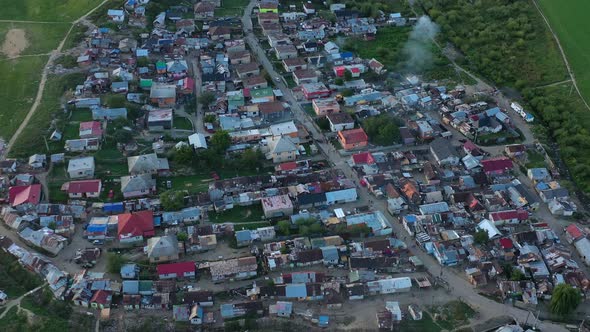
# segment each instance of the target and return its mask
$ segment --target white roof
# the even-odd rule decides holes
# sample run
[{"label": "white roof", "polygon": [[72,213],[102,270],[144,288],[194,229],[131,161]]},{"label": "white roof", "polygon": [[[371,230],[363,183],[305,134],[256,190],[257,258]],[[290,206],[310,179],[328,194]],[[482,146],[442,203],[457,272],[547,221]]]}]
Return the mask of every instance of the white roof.
[{"label": "white roof", "polygon": [[479,230],[483,230],[487,231],[488,235],[488,238],[491,239],[497,236],[501,236],[501,233],[495,225],[490,220],[486,219],[484,219],[478,224],[476,228]]},{"label": "white roof", "polygon": [[68,168],[68,172],[81,169],[94,169],[95,166],[93,157],[84,157],[82,158],[72,159],[69,161]]},{"label": "white roof", "polygon": [[269,128],[269,130],[273,136],[276,136],[287,135],[298,131],[296,126],[294,122],[293,121],[289,121],[287,122],[271,125]]},{"label": "white roof", "polygon": [[338,208],[334,210],[334,212],[337,218],[344,218],[345,216],[345,214],[342,208]]},{"label": "white roof", "polygon": [[200,133],[197,133],[193,134],[188,137],[189,143],[191,145],[195,148],[202,148],[206,149],[208,148],[206,140],[204,135]]}]

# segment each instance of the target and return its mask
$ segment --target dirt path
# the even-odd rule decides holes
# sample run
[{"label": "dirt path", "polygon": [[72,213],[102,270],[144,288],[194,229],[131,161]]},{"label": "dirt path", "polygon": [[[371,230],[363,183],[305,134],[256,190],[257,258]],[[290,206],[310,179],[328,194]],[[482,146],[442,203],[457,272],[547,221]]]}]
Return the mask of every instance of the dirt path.
[{"label": "dirt path", "polygon": [[565,80],[557,82],[547,84],[535,87],[534,89],[544,88],[548,87],[555,86],[572,82],[572,80],[570,79],[566,79],[568,80]]},{"label": "dirt path", "polygon": [[5,36],[5,39],[2,46],[1,51],[4,54],[10,59],[13,59],[19,56],[22,51],[26,49],[29,43],[26,37],[25,30],[13,28],[8,31]]},{"label": "dirt path", "polygon": [[575,89],[585,105],[588,110],[590,110],[590,107],[581,93],[578,87],[574,74],[568,61],[565,53],[559,39],[557,35],[554,31],[549,22],[549,21],[542,11],[536,0],[531,0],[534,5],[544,21],[550,31],[556,42],[560,51],[562,58],[566,66],[569,75],[573,85]]},{"label": "dirt path", "polygon": [[33,115],[37,109],[42,99],[49,70],[52,66],[54,61],[60,54],[62,49],[74,26],[78,23],[83,21],[91,14],[105,4],[109,0],[103,0],[102,2],[72,23],[66,34],[57,47],[51,54],[43,70],[42,76],[34,102],[25,118],[9,141],[4,151],[4,155],[0,159],[5,158],[10,152],[14,144],[24,129],[28,124]]},{"label": "dirt path", "polygon": [[21,300],[26,296],[30,295],[30,294],[34,293],[45,286],[45,282],[44,284],[24,294],[18,298],[9,301],[7,305],[4,308],[6,309],[0,315],[0,319],[2,319],[8,312],[12,307],[17,306],[19,307],[19,311],[21,309],[26,310],[20,307]]}]

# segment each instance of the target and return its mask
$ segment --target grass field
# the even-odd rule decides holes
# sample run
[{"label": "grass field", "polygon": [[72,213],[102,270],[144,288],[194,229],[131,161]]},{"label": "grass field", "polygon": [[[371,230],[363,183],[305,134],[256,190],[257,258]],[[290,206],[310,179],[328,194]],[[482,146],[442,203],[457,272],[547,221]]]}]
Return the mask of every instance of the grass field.
[{"label": "grass field", "polygon": [[251,206],[234,206],[234,208],[221,212],[209,212],[209,220],[214,223],[219,223],[230,222],[237,223],[258,222],[262,221],[263,215],[262,205],[253,205]]},{"label": "grass field", "polygon": [[0,19],[5,20],[21,20],[36,21],[59,22],[71,22],[78,18],[102,2],[101,0],[21,0],[17,1],[9,0],[0,0]]},{"label": "grass field", "polygon": [[27,47],[20,53],[21,55],[42,54],[48,53],[56,48],[67,32],[71,25],[67,23],[46,24],[28,23],[4,23],[0,22],[0,46],[4,43],[7,32],[12,29],[20,29],[25,31],[25,36],[27,43]]},{"label": "grass field", "polygon": [[42,69],[47,61],[48,56],[41,56],[37,57],[28,57],[12,60],[0,60],[0,92],[0,99],[4,101],[1,109],[0,107],[0,137],[7,140],[12,136],[25,117],[32,104],[37,91]]},{"label": "grass field", "polygon": [[188,118],[180,116],[174,116],[173,120],[174,128],[176,129],[187,130],[191,130],[193,129],[192,124]]},{"label": "grass field", "polygon": [[249,1],[247,0],[223,0],[220,8],[215,9],[215,16],[219,17],[236,16],[241,16],[243,12],[244,8],[245,8]]},{"label": "grass field", "polygon": [[575,74],[576,80],[583,96],[588,101],[590,97],[590,72],[587,70],[590,65],[590,41],[587,30],[579,28],[587,24],[587,13],[590,12],[590,2],[585,0],[569,0],[566,6],[562,1],[555,0],[538,0],[539,5],[550,22],[552,28],[557,35]]}]

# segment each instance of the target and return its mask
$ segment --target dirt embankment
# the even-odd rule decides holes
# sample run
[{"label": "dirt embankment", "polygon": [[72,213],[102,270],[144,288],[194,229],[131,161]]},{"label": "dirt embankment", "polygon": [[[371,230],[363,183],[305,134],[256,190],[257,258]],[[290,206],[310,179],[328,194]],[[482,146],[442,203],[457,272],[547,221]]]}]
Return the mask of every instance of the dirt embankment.
[{"label": "dirt embankment", "polygon": [[1,48],[1,52],[10,58],[14,58],[20,56],[21,52],[25,50],[28,45],[28,40],[27,42],[25,30],[21,29],[10,29],[6,34],[4,42]]}]

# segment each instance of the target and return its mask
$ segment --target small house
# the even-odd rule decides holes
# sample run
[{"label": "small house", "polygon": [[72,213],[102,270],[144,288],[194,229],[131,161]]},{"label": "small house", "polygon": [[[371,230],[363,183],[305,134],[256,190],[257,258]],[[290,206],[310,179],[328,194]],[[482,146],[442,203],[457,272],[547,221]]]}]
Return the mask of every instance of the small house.
[{"label": "small house", "polygon": [[356,129],[352,129],[340,131],[338,133],[338,139],[342,147],[346,150],[348,150],[365,147],[368,145],[368,136],[362,128],[358,128]]},{"label": "small house", "polygon": [[71,179],[94,177],[95,167],[94,157],[84,157],[80,158],[76,158],[69,161],[67,171]]}]

